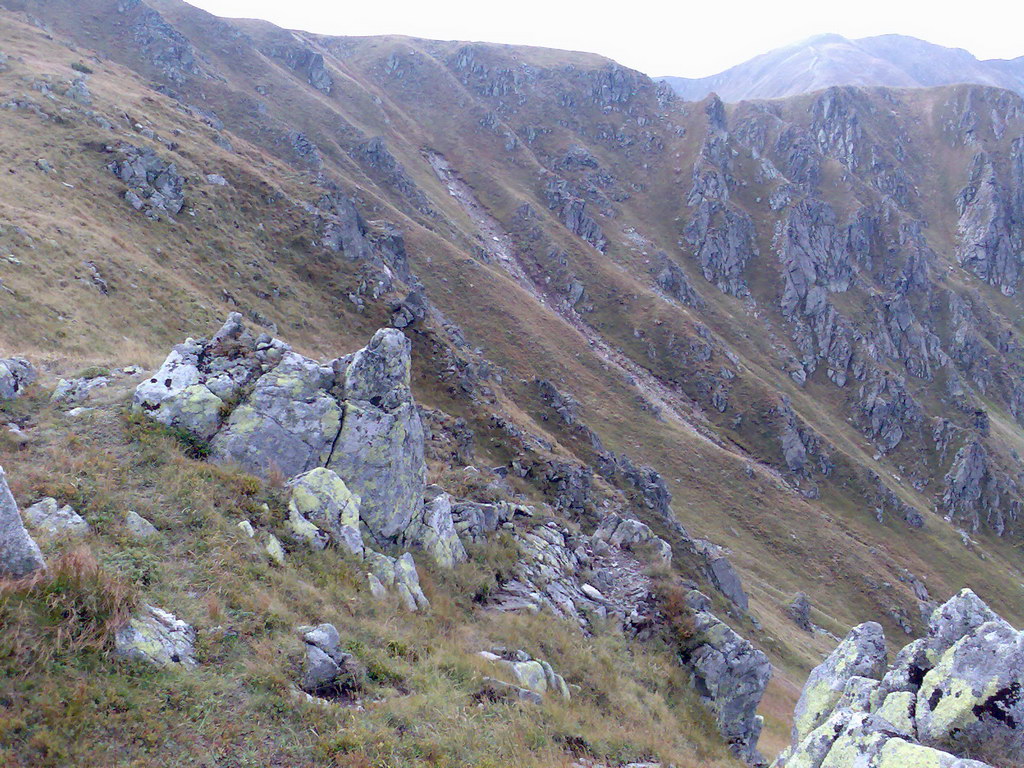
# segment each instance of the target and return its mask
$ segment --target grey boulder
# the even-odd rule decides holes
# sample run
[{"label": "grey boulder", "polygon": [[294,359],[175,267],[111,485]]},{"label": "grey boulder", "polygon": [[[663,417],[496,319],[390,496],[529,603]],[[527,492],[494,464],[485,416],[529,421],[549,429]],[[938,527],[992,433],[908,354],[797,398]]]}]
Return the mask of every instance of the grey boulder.
[{"label": "grey boulder", "polygon": [[854,628],[832,653],[810,673],[794,711],[793,740],[796,744],[826,720],[840,699],[849,680],[854,676],[877,680],[881,678],[886,668],[886,650],[884,634],[880,625],[874,622],[866,622]]},{"label": "grey boulder", "polygon": [[312,695],[324,698],[335,698],[351,694],[363,686],[365,671],[360,663],[352,655],[341,650],[339,633],[333,625],[325,623],[312,628],[303,628],[303,639],[306,652],[301,683],[301,689]]},{"label": "grey boulder", "polygon": [[14,498],[8,486],[3,468],[0,466],[0,577],[13,578],[21,578],[46,567],[39,547],[26,530]]},{"label": "grey boulder", "polygon": [[410,389],[411,343],[399,330],[383,328],[375,334],[368,346],[353,355],[344,374],[344,412],[340,434],[327,463],[361,499],[361,519],[377,542],[396,541],[420,513],[426,479],[423,426]]},{"label": "grey boulder", "polygon": [[[695,630],[683,646],[683,660],[692,671],[693,684],[704,702],[714,715],[722,735],[736,754],[751,765],[763,762],[756,748],[763,721],[756,711],[771,675],[771,665],[766,656],[707,610],[697,610],[694,615]],[[693,591],[687,600],[696,606],[707,605],[707,598]]]}]

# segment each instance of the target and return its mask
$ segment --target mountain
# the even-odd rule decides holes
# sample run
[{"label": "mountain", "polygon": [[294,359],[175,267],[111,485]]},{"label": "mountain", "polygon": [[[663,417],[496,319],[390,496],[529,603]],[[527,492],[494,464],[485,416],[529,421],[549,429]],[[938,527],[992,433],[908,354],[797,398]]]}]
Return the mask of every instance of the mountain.
[{"label": "mountain", "polygon": [[882,766],[949,764],[1019,745],[1021,585],[1024,423],[1024,100],[1009,89],[963,84],[920,88],[841,86],[769,101],[683,100],[664,85],[599,56],[543,49],[398,37],[340,38],[215,17],[175,0],[5,0],[0,16],[0,136],[0,574],[0,609],[0,763],[16,765],[313,765],[736,766],[815,746],[818,737]]},{"label": "mountain", "polygon": [[939,46],[909,36],[887,35],[851,40],[836,34],[825,34],[763,54],[715,75],[703,78],[659,77],[684,99],[698,101],[713,93],[728,102],[756,99],[772,99],[797,95],[840,85],[902,87],[926,87],[967,83],[1003,88],[1024,94],[1024,57],[1012,60],[979,60],[965,50]]}]

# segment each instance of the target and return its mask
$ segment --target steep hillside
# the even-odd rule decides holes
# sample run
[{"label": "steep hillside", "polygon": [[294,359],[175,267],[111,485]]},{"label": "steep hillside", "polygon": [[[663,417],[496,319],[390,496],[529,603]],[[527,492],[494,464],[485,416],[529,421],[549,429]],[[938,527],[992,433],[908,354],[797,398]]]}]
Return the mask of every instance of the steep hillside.
[{"label": "steep hillside", "polygon": [[976,84],[1009,89],[1024,94],[1024,57],[1012,60],[979,60],[965,50],[948,48],[911,37],[893,34],[851,40],[836,34],[818,36],[760,55],[717,74],[702,78],[660,77],[681,97],[688,100],[700,100],[713,93],[728,102],[756,99],[772,99],[802,94],[834,86],[882,86],[906,88],[961,84]]},{"label": "steep hillside", "polygon": [[[43,376],[0,412],[14,428],[0,445],[0,461],[22,510],[47,495],[77,508],[91,524],[94,556],[137,583],[137,599],[167,608],[207,634],[228,626],[232,650],[204,649],[186,704],[160,704],[182,677],[140,672],[156,693],[136,690],[101,653],[75,669],[91,707],[109,707],[87,681],[94,664],[120,706],[176,713],[153,743],[137,728],[101,735],[109,755],[130,739],[129,761],[160,760],[161,747],[187,733],[211,764],[259,729],[279,728],[293,737],[250,747],[247,760],[304,765],[327,754],[340,765],[486,764],[473,736],[487,729],[501,745],[495,765],[535,749],[534,765],[556,765],[568,755],[614,764],[651,758],[678,765],[734,764],[703,708],[708,704],[733,752],[751,761],[757,730],[745,689],[741,730],[730,730],[707,687],[692,642],[722,618],[772,664],[759,750],[770,757],[790,742],[790,715],[807,672],[851,625],[876,618],[894,638],[921,632],[936,601],[969,585],[1010,622],[1021,623],[1019,451],[1024,450],[1020,284],[1024,231],[1024,103],[1009,91],[970,85],[916,90],[841,87],[772,102],[682,102],[666,87],[599,57],[546,50],[395,38],[332,38],[216,18],[174,0],[5,1],[0,99],[6,186],[0,201],[0,356],[27,357]],[[433,611],[415,617],[371,604],[360,569],[332,547],[318,554],[288,540],[284,459],[227,448],[260,386],[248,362],[243,386],[205,410],[207,427],[172,420],[171,435],[126,412],[139,377],[50,404],[56,382],[135,365],[154,371],[174,343],[212,335],[231,311],[310,358],[312,401],[344,412],[343,362],[381,327],[399,328],[411,341],[411,391],[422,412],[430,479],[461,501],[527,505],[570,538],[539,545],[524,520],[508,521],[510,542],[491,537],[457,575],[416,558]],[[659,601],[656,638],[587,619],[583,564],[568,576],[572,610],[551,597],[538,618],[502,612],[522,604],[523,567],[597,546],[610,513],[640,520],[673,551],[671,571],[622,558],[604,570],[643,576],[641,593]],[[285,655],[297,625],[329,621],[382,664],[366,715],[291,709]],[[475,653],[496,644],[548,658],[580,695],[504,721],[480,699]],[[50,712],[19,725],[13,759],[25,764],[82,759],[57,747],[65,715]],[[278,570],[235,533],[241,518],[287,542],[287,566]],[[128,546],[120,525],[128,508],[149,514],[168,535],[160,547]],[[16,699],[22,708],[67,690],[57,678]],[[267,340],[237,353],[268,377]],[[423,714],[441,703],[450,740],[430,733]],[[201,685],[238,707],[206,716]],[[372,545],[398,557],[403,541],[377,531]],[[195,352],[203,376],[224,351],[215,345]],[[809,596],[809,612],[797,630],[791,603],[799,591]],[[695,585],[713,598],[711,606],[679,597]],[[318,468],[338,467],[332,441]],[[68,414],[92,406],[96,425]],[[761,680],[754,662],[738,688]],[[226,468],[203,459],[246,460]]]}]

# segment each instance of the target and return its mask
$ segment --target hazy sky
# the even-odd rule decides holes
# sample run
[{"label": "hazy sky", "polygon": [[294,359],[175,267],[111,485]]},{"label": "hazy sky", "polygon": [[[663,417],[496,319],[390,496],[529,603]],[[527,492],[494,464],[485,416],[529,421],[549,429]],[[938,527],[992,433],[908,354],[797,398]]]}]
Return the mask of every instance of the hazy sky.
[{"label": "hazy sky", "polygon": [[386,0],[382,2],[325,2],[321,0],[189,0],[193,4],[221,16],[263,18],[281,26],[337,35],[401,34],[422,37],[533,45],[596,52],[651,75],[701,76],[712,74],[768,50],[824,32],[835,32],[850,37],[894,33],[916,36],[941,45],[965,48],[981,58],[1013,58],[1024,55],[1024,4],[1017,0],[972,0],[967,3],[938,0],[857,0],[843,3],[818,0],[711,0],[669,3],[646,0],[621,0],[611,3],[546,0],[514,0],[502,3],[470,0]]}]

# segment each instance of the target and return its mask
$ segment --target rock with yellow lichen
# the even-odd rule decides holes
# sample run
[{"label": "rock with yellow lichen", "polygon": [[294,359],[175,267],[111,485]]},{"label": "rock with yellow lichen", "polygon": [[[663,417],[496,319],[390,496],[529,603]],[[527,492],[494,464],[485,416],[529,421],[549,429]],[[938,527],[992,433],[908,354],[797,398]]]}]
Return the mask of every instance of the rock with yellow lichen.
[{"label": "rock with yellow lichen", "polygon": [[884,636],[881,626],[874,622],[867,622],[854,628],[826,660],[811,672],[794,711],[793,740],[799,742],[827,719],[841,698],[848,681],[854,677],[878,679],[885,670],[886,652]]},{"label": "rock with yellow lichen", "polygon": [[115,652],[122,657],[151,663],[160,666],[175,664],[193,667],[196,663],[194,657],[196,634],[192,627],[172,614],[154,606],[147,605],[124,626],[115,633]]},{"label": "rock with yellow lichen", "polygon": [[293,479],[290,484],[291,488],[288,524],[296,538],[303,540],[315,549],[322,549],[330,542],[350,553],[361,557],[363,553],[363,544],[359,529],[360,500],[333,471],[325,468],[316,468]]},{"label": "rock with yellow lichen", "polygon": [[467,552],[457,534],[452,514],[452,497],[435,486],[428,488],[428,500],[423,506],[421,514],[413,520],[406,530],[403,539],[406,545],[423,550],[442,568],[451,568],[467,559]]},{"label": "rock with yellow lichen", "polygon": [[421,512],[426,481],[423,425],[410,388],[411,344],[404,334],[394,329],[382,329],[375,334],[369,344],[352,356],[343,373],[344,411],[340,433],[326,466],[335,471],[361,499],[361,519],[372,537],[379,543],[396,542]]},{"label": "rock with yellow lichen", "polygon": [[[361,524],[376,543],[384,547],[399,543],[410,524],[421,516],[426,475],[423,425],[410,388],[411,343],[398,329],[380,329],[366,347],[351,355],[322,364],[291,351],[287,345],[264,334],[255,338],[235,312],[212,339],[190,339],[175,347],[159,370],[136,388],[133,408],[155,420],[208,443],[212,460],[232,464],[263,478],[279,473],[288,479],[322,468],[332,470],[358,502]],[[297,536],[322,547],[330,536],[352,551],[360,550],[361,540],[350,524],[331,531],[310,518],[313,508],[290,514],[289,525]],[[461,543],[448,541],[456,561]]]},{"label": "rock with yellow lichen", "polygon": [[[879,681],[849,676],[842,693],[835,695],[835,681],[851,666],[864,635],[861,624],[826,661],[812,672],[798,705],[793,744],[776,759],[772,768],[987,768],[978,758],[988,759],[999,765],[1024,762],[1024,634],[1011,627],[970,590],[964,589],[931,614],[927,636],[906,645]],[[872,645],[884,644],[879,631],[872,630]]]},{"label": "rock with yellow lichen", "polygon": [[274,470],[289,478],[324,465],[329,458],[341,422],[341,406],[329,393],[333,380],[333,369],[288,351],[276,367],[259,378],[249,396],[234,410],[211,442],[211,452],[214,459],[223,462],[235,462],[257,475],[266,476]]}]

